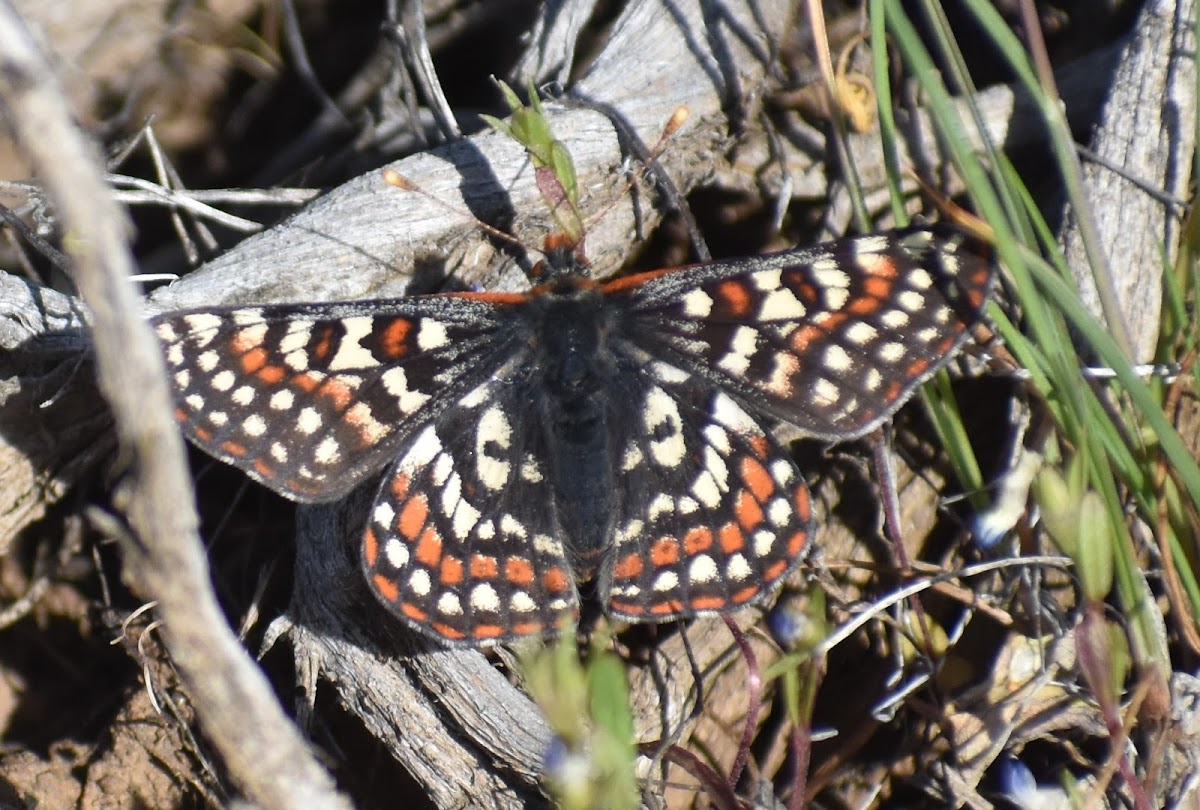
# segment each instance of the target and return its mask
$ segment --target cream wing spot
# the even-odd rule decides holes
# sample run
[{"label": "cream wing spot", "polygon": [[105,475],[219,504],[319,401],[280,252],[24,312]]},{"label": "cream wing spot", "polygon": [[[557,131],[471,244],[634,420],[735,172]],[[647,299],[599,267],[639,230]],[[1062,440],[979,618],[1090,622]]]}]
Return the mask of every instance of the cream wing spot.
[{"label": "cream wing spot", "polygon": [[758,344],[758,334],[756,330],[747,326],[740,326],[735,329],[727,350],[717,363],[719,367],[735,375],[739,376],[745,373],[749,367],[752,355],[756,352]]},{"label": "cream wing spot", "polygon": [[806,312],[806,308],[790,289],[780,287],[766,294],[759,313],[761,319],[767,321],[784,321],[802,318]]},{"label": "cream wing spot", "polygon": [[396,537],[391,537],[386,543],[384,547],[384,554],[390,566],[396,569],[401,569],[408,565],[410,554],[408,546]]},{"label": "cream wing spot", "polygon": [[740,553],[736,553],[729,558],[726,567],[726,576],[733,581],[739,582],[751,577],[752,571],[745,557]]},{"label": "cream wing spot", "polygon": [[903,344],[896,342],[889,342],[880,346],[877,351],[877,355],[884,363],[893,364],[897,363],[905,357],[905,350]]},{"label": "cream wing spot", "polygon": [[706,583],[714,581],[717,577],[719,572],[716,564],[714,560],[710,555],[705,554],[701,554],[694,557],[689,565],[688,572],[688,577],[692,582],[701,583]]},{"label": "cream wing spot", "polygon": [[654,578],[652,585],[653,590],[660,593],[675,590],[679,584],[679,576],[673,571],[664,571]]},{"label": "cream wing spot", "polygon": [[404,414],[411,414],[429,401],[430,395],[409,388],[406,374],[403,368],[397,366],[389,369],[381,375],[380,380],[385,390],[396,399],[399,410]]},{"label": "cream wing spot", "polygon": [[495,589],[490,584],[482,583],[472,589],[469,600],[472,608],[476,610],[494,613],[499,611],[500,607],[500,599]]},{"label": "cream wing spot", "polygon": [[329,370],[335,371],[370,368],[380,364],[373,354],[361,345],[361,339],[371,334],[374,328],[374,319],[366,316],[345,318],[342,323],[345,332],[340,341],[336,353],[329,363]]},{"label": "cream wing spot", "polygon": [[443,615],[450,616],[460,616],[463,612],[461,602],[456,594],[449,592],[445,592],[438,598],[437,605],[437,611]]},{"label": "cream wing spot", "polygon": [[441,322],[429,319],[421,320],[417,336],[417,346],[423,351],[430,351],[448,345],[448,335],[445,325]]},{"label": "cream wing spot", "polygon": [[331,435],[322,440],[317,446],[314,452],[314,458],[317,463],[326,465],[336,463],[341,459],[341,449],[339,443]]},{"label": "cream wing spot", "polygon": [[700,289],[695,289],[684,295],[682,299],[684,314],[691,318],[702,319],[708,317],[712,309],[713,301],[710,295]]},{"label": "cream wing spot", "polygon": [[304,407],[299,413],[296,425],[298,430],[302,433],[307,435],[311,435],[315,433],[321,428],[323,421],[319,413],[311,407]]},{"label": "cream wing spot", "polygon": [[822,377],[817,379],[813,386],[813,399],[822,407],[830,407],[837,403],[840,397],[840,392],[837,386],[830,380]]},{"label": "cream wing spot", "polygon": [[311,330],[314,324],[309,320],[297,320],[290,323],[287,334],[279,341],[279,351],[286,355],[304,349],[311,336]]},{"label": "cream wing spot", "polygon": [[664,467],[673,468],[679,465],[685,455],[687,450],[682,431],[682,423],[677,404],[664,389],[655,386],[646,398],[643,417],[646,433],[654,437],[648,443],[650,452],[655,462]]},{"label": "cream wing spot", "polygon": [[222,325],[222,321],[220,317],[209,313],[194,313],[183,317],[189,332],[194,333],[208,331],[217,331]]},{"label": "cream wing spot", "polygon": [[511,594],[509,601],[510,608],[519,613],[531,613],[535,612],[537,608],[536,604],[527,592],[519,590]]},{"label": "cream wing spot", "polygon": [[853,364],[849,355],[843,347],[837,344],[830,344],[825,351],[823,359],[825,366],[830,370],[836,372],[844,372],[849,370]]},{"label": "cream wing spot", "polygon": [[[418,568],[412,572],[408,580],[408,586],[411,591],[418,596],[423,597],[428,596],[432,589],[431,579],[428,571],[422,568]],[[399,541],[391,541],[397,545],[400,545]],[[407,558],[407,549],[404,550]]]}]

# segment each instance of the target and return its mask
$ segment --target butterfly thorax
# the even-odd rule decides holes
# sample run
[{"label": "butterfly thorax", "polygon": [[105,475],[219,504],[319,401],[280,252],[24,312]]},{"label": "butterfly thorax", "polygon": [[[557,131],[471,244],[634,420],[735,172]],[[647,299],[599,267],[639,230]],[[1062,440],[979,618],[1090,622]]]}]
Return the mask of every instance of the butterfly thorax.
[{"label": "butterfly thorax", "polygon": [[556,514],[569,553],[586,579],[594,571],[611,535],[616,487],[612,469],[611,424],[617,363],[609,342],[614,318],[595,284],[576,275],[563,275],[543,287],[530,300],[533,367],[539,370],[539,384],[534,387],[534,407],[543,432]]}]

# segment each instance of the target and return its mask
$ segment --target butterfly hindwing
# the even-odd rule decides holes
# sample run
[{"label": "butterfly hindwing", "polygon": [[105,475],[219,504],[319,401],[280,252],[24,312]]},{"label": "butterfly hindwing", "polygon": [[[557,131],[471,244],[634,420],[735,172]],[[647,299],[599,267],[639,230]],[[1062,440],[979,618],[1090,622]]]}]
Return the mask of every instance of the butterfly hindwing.
[{"label": "butterfly hindwing", "polygon": [[663,621],[726,611],[761,599],[800,559],[813,530],[809,492],[790,456],[740,404],[701,378],[663,362],[648,359],[643,368],[644,392],[638,411],[616,438],[621,480],[621,498],[608,565],[601,572],[599,589],[611,615],[631,621]]},{"label": "butterfly hindwing", "polygon": [[384,478],[364,535],[362,557],[368,583],[388,608],[417,629],[450,642],[489,643],[549,632],[578,612],[578,595],[554,509],[546,497],[547,477],[544,433],[530,411],[526,388],[509,379],[490,380],[445,409],[437,420],[410,435],[399,449],[399,459]]}]

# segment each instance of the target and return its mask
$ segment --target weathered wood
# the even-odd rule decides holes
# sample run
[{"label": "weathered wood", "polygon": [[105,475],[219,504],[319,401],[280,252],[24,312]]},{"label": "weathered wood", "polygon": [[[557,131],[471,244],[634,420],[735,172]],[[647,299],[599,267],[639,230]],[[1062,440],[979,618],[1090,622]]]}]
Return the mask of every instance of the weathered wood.
[{"label": "weathered wood", "polygon": [[[1125,42],[1111,88],[1089,144],[1093,157],[1085,161],[1083,172],[1089,211],[1096,224],[1099,247],[1107,262],[1123,327],[1129,334],[1134,362],[1151,362],[1159,336],[1163,269],[1175,263],[1183,224],[1183,201],[1188,199],[1196,137],[1195,3],[1190,0],[1151,0],[1141,11],[1132,36]],[[1103,318],[1096,283],[1074,210],[1070,212],[1061,238],[1066,258],[1086,304],[1097,317]]]},{"label": "weathered wood", "polygon": [[[549,733],[530,703],[477,652],[433,650],[407,636],[388,632],[389,620],[364,590],[353,552],[366,508],[361,498],[336,506],[300,510],[294,597],[288,617],[273,629],[291,642],[308,700],[320,679],[330,683],[340,704],[356,714],[441,806],[486,806],[538,802],[538,771]],[[617,114],[643,144],[653,143],[676,106],[687,105],[692,117],[659,160],[681,190],[708,185],[756,191],[774,169],[756,120],[770,55],[789,23],[785,3],[641,0],[631,3],[611,30],[609,43],[568,97],[601,105]],[[289,220],[238,245],[200,270],[150,296],[147,311],[229,303],[374,298],[401,295],[427,274],[494,289],[519,289],[526,285],[507,244],[498,246],[469,221],[420,195],[394,189],[375,171],[336,187]],[[537,244],[545,231],[544,211],[526,157],[507,137],[486,133],[391,165],[436,197],[493,224],[506,224],[529,244]],[[585,213],[604,212],[589,229],[587,250],[600,276],[614,272],[661,216],[655,195],[641,184],[634,195],[625,193],[626,150],[608,117],[593,110],[548,104],[551,124],[578,164]],[[679,727],[690,706],[691,678],[678,636],[657,651],[652,662],[631,672],[642,740]],[[819,199],[829,194],[822,133],[798,124],[783,141],[794,198]],[[1012,144],[1041,134],[1021,128],[1020,98],[1005,87],[986,90],[992,139]],[[1088,69],[1062,81],[1063,96],[1081,102],[1077,113],[1089,116],[1104,85],[1104,54],[1098,54]],[[938,167],[943,161],[920,111],[914,111],[906,132],[912,163]],[[719,660],[730,641],[718,621],[694,624],[688,634],[703,666]],[[526,65],[556,65],[573,49],[550,35],[533,43]],[[865,177],[878,176],[877,134],[851,136]],[[0,285],[0,304],[11,294],[16,310],[0,311],[0,331],[31,299],[14,286]],[[543,31],[561,30],[546,20]]]}]

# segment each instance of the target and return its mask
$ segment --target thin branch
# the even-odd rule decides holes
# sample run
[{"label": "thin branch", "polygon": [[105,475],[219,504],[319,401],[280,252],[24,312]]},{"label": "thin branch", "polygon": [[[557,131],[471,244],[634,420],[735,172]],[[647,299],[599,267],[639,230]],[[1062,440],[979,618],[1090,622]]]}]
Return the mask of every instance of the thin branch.
[{"label": "thin branch", "polygon": [[126,522],[122,545],[129,581],[139,592],[157,599],[168,645],[209,738],[237,783],[263,808],[348,807],[335,793],[332,779],[315,763],[299,733],[283,714],[266,680],[233,636],[211,590],[179,434],[170,419],[169,399],[160,351],[139,314],[139,303],[127,279],[134,267],[125,242],[125,221],[104,183],[99,156],[70,121],[71,106],[52,77],[54,73],[18,13],[7,1],[0,4],[0,98],[7,112],[7,121],[57,206],[80,293],[91,309],[96,362],[100,386],[110,404],[128,468],[113,497]]}]

